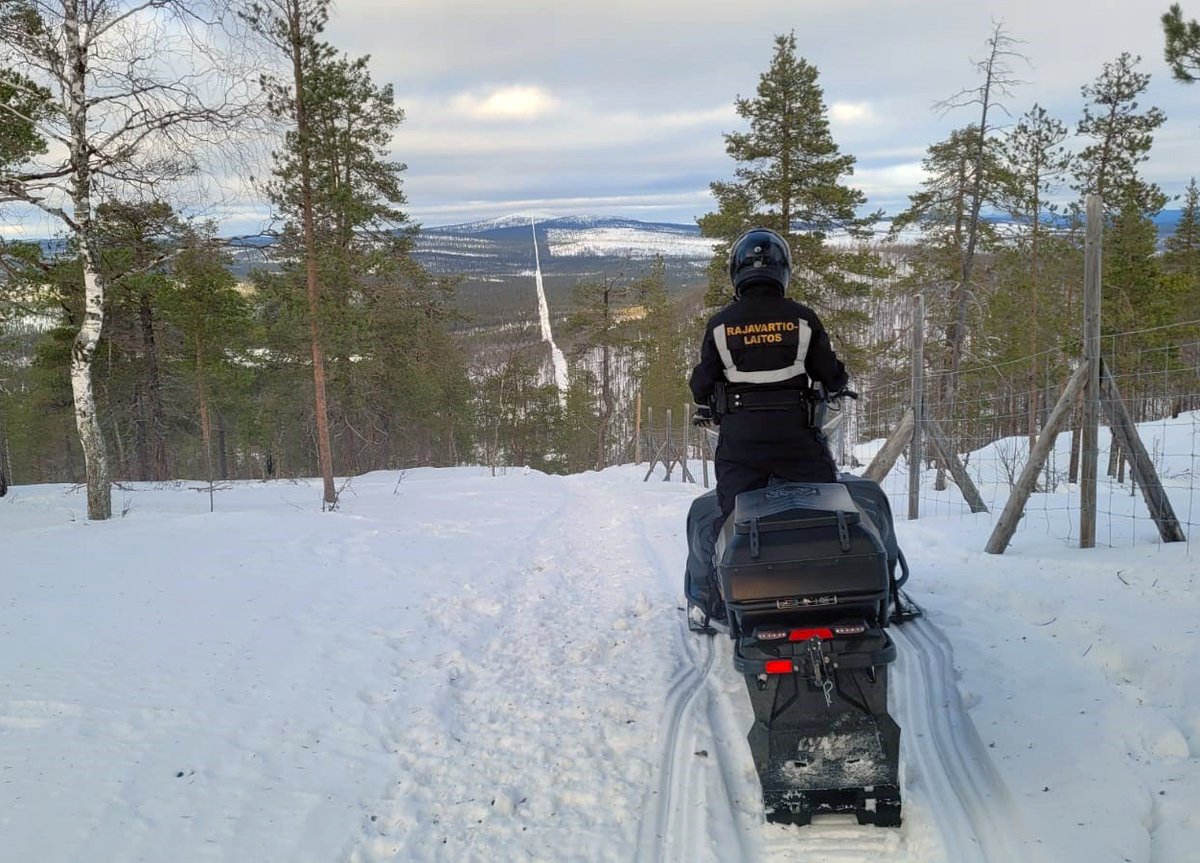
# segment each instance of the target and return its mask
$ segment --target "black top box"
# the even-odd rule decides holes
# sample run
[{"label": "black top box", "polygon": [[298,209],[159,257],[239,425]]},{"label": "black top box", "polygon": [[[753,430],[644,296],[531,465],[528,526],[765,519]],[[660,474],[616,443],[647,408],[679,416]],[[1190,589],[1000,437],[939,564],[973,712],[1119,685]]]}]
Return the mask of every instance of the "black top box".
[{"label": "black top box", "polygon": [[719,580],[725,601],[732,604],[801,600],[803,605],[824,606],[877,603],[888,595],[888,552],[876,526],[858,507],[844,485],[837,483],[780,483],[739,495],[730,522],[725,525],[717,546]]}]

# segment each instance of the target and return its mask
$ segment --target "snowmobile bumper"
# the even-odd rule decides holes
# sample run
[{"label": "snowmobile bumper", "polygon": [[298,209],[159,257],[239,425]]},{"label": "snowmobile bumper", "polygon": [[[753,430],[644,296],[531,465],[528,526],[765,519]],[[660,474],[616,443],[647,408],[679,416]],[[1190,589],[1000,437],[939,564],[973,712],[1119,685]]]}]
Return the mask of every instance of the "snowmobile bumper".
[{"label": "snowmobile bumper", "polygon": [[[887,666],[896,656],[895,644],[885,632],[859,621],[789,631],[786,641],[777,629],[761,629],[738,640],[734,663],[745,675],[756,720],[747,737],[762,787],[767,821],[807,825],[815,814],[854,813],[860,825],[899,826],[901,806],[898,777],[900,728],[887,713]],[[828,637],[840,629],[857,634]]]}]

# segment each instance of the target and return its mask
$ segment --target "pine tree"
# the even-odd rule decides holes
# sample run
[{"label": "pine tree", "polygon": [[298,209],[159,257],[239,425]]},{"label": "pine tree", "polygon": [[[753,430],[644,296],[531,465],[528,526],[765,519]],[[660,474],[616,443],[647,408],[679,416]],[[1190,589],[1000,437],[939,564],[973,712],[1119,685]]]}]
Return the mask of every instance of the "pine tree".
[{"label": "pine tree", "polygon": [[169,204],[159,201],[143,203],[108,201],[95,208],[102,269],[111,285],[107,297],[105,333],[100,344],[107,358],[100,376],[106,410],[115,435],[125,428],[131,432],[133,446],[120,448],[126,453],[127,464],[118,464],[118,473],[145,481],[169,479],[172,473],[168,450],[168,416],[161,350],[158,342],[160,294],[167,281],[164,264],[176,252],[185,228]]},{"label": "pine tree", "polygon": [[1186,273],[1200,286],[1200,190],[1193,176],[1185,190],[1184,203],[1179,220],[1172,235],[1165,240],[1165,266],[1168,271]]},{"label": "pine tree", "polygon": [[[973,189],[977,189],[982,201],[990,207],[999,207],[1006,181],[997,140],[991,138],[985,147],[981,179],[975,177],[979,129],[972,125],[952,132],[947,139],[930,146],[921,166],[926,176],[919,191],[910,196],[910,205],[893,219],[891,233],[894,238],[907,229],[915,228],[920,235],[907,282],[921,285],[926,298],[927,317],[941,334],[946,352],[940,363],[947,370],[951,369],[957,328],[959,291],[961,287],[962,263],[968,241],[973,208]],[[978,225],[978,246],[989,251],[996,243],[995,227],[987,221]],[[948,385],[950,374],[941,379]]]},{"label": "pine tree", "polygon": [[1028,404],[1028,432],[1031,449],[1036,440],[1040,402],[1039,358],[1046,328],[1047,316],[1041,302],[1044,233],[1044,216],[1053,214],[1056,208],[1050,201],[1060,182],[1070,170],[1072,159],[1064,144],[1067,134],[1065,125],[1036,104],[1017,123],[1004,139],[1002,149],[1007,181],[1006,198],[1009,212],[1017,226],[1016,243],[1020,257],[1027,251],[1027,290],[1021,293],[1028,298],[1029,306],[1024,311],[1027,323],[1029,368],[1027,380]]},{"label": "pine tree", "polygon": [[[1200,325],[1195,323],[1200,317],[1200,190],[1193,177],[1183,195],[1183,209],[1174,232],[1165,240],[1163,258],[1163,293],[1176,303],[1175,320],[1187,324],[1170,329],[1171,338],[1178,344],[1186,343],[1186,347],[1181,348],[1181,365],[1188,368],[1192,381],[1189,392],[1200,391]],[[1181,397],[1176,399],[1175,411],[1188,407]]]},{"label": "pine tree", "polygon": [[361,299],[353,304],[358,357],[343,364],[345,386],[340,387],[340,414],[358,427],[347,438],[358,441],[366,465],[378,468],[412,465],[453,465],[469,453],[473,428],[470,383],[461,347],[455,343],[447,327],[458,318],[453,305],[454,282],[432,276],[407,256],[385,279],[367,281],[360,285]]},{"label": "pine tree", "polygon": [[254,4],[248,20],[289,63],[288,80],[264,79],[272,110],[291,124],[283,149],[276,154],[274,178],[267,191],[285,219],[281,248],[297,265],[284,267],[284,276],[304,285],[311,347],[319,460],[327,506],[337,499],[332,483],[333,421],[346,430],[343,460],[350,471],[360,467],[355,439],[374,424],[363,420],[372,398],[359,388],[351,361],[370,334],[370,287],[396,278],[403,282],[413,228],[400,208],[404,201],[399,176],[405,167],[386,158],[391,139],[404,114],[395,106],[391,86],[377,87],[369,76],[368,58],[348,59],[319,38],[328,16],[328,0],[264,0]]},{"label": "pine tree", "polygon": [[[977,218],[976,203],[991,209],[1000,207],[1006,181],[997,138],[987,138],[983,145],[983,160],[979,160],[980,128],[974,124],[952,131],[947,139],[930,146],[922,164],[926,177],[919,191],[910,196],[910,206],[895,217],[891,230],[892,237],[915,226],[920,238],[915,249],[908,253],[909,270],[901,284],[924,294],[926,307],[927,345],[936,338],[941,344],[940,353],[928,346],[928,364],[941,369],[930,395],[947,432],[958,433],[955,405],[958,401],[959,366],[963,357],[972,357],[977,351],[981,303],[962,304],[964,295],[969,293],[964,267],[972,237],[977,250],[992,251],[998,243],[994,224]],[[972,264],[971,286],[980,281]],[[944,470],[938,469],[938,488],[944,483]]]},{"label": "pine tree", "polygon": [[174,372],[184,392],[191,391],[196,419],[200,434],[202,461],[209,482],[228,478],[224,446],[218,446],[216,466],[213,460],[213,416],[221,414],[222,401],[231,408],[250,397],[245,388],[232,383],[246,376],[246,350],[250,346],[253,329],[250,305],[237,288],[222,250],[210,233],[194,237],[188,247],[174,262],[172,277],[161,291],[162,315],[173,331]]},{"label": "pine tree", "polygon": [[[24,77],[9,69],[0,69],[0,190],[4,187],[10,171],[36,154],[45,152],[46,143],[38,129],[37,123],[48,109],[50,94]],[[22,307],[21,298],[13,293],[13,285],[27,286],[27,281],[23,277],[37,268],[39,255],[29,253],[34,250],[28,247],[14,249],[13,244],[0,240],[0,259],[8,277],[0,279],[0,328]],[[0,362],[0,497],[6,492],[12,474],[10,464],[8,395],[16,388],[5,385],[15,369],[6,368],[7,364]]]},{"label": "pine tree", "polygon": [[593,466],[598,471],[608,466],[610,457],[610,427],[615,411],[615,373],[614,364],[617,351],[626,346],[628,339],[621,327],[619,312],[630,292],[629,285],[621,278],[614,278],[606,275],[597,280],[579,282],[572,291],[573,309],[567,324],[568,331],[579,337],[576,362],[587,362],[594,353],[596,358],[598,393],[597,420]]},{"label": "pine tree", "polygon": [[[1179,220],[1172,235],[1166,238],[1162,264],[1168,280],[1166,293],[1174,298],[1177,305],[1176,318],[1181,321],[1200,321],[1200,191],[1193,177],[1185,190],[1184,203]],[[1183,334],[1175,332],[1176,339],[1184,338]]]},{"label": "pine tree", "polygon": [[564,464],[560,448],[563,437],[563,410],[555,384],[544,380],[542,373],[543,344],[540,339],[516,342],[501,354],[491,356],[487,366],[475,374],[476,415],[480,418],[478,430],[484,448],[484,460],[495,469],[502,466],[527,466],[548,472],[563,472]]},{"label": "pine tree", "polygon": [[691,394],[686,385],[694,343],[683,316],[672,304],[667,290],[664,262],[660,256],[653,262],[650,274],[632,284],[632,292],[640,307],[641,317],[636,322],[637,334],[634,341],[637,358],[635,372],[638,391],[642,394],[642,410],[652,410],[662,417],[669,408],[678,411],[691,402]]},{"label": "pine tree", "polygon": [[317,38],[327,22],[329,0],[268,0],[253,4],[247,18],[253,29],[285,59],[290,72],[285,80],[264,75],[263,80],[272,114],[290,123],[284,151],[276,153],[275,175],[279,182],[271,187],[272,200],[292,221],[290,231],[297,238],[303,267],[314,390],[314,414],[318,447],[318,459],[323,482],[323,503],[330,509],[336,505],[326,389],[326,362],[321,330],[321,288],[319,276],[320,252],[317,241],[315,152],[320,145],[313,126],[311,85],[316,77],[314,65],[329,57],[330,49]]},{"label": "pine tree", "polygon": [[[1016,40],[1007,34],[1000,23],[996,23],[987,42],[988,50],[986,58],[975,65],[984,78],[976,87],[966,89],[940,105],[944,110],[969,105],[979,107],[979,121],[973,125],[974,134],[968,138],[971,169],[967,193],[968,210],[965,225],[965,244],[962,249],[956,297],[955,316],[949,334],[950,354],[946,379],[946,417],[953,417],[959,370],[968,334],[968,311],[971,301],[976,250],[982,234],[980,214],[988,194],[988,176],[985,165],[993,154],[991,114],[997,109],[999,96],[1007,95],[1011,87],[1017,83],[1008,65],[1009,59],[1019,56],[1013,49]],[[942,479],[939,473],[939,488]]]},{"label": "pine tree", "polygon": [[599,407],[601,403],[599,382],[596,375],[589,366],[586,356],[574,356],[568,362],[568,386],[562,408],[562,418],[558,448],[562,454],[564,472],[570,474],[583,472],[595,468],[597,460],[596,442],[597,430],[600,426]]},{"label": "pine tree", "polygon": [[1146,160],[1153,143],[1153,134],[1166,120],[1165,114],[1155,106],[1139,111],[1138,100],[1148,87],[1151,75],[1135,71],[1140,59],[1124,52],[1115,61],[1105,63],[1101,75],[1092,83],[1081,87],[1081,93],[1088,102],[1077,128],[1078,135],[1094,140],[1080,152],[1076,173],[1076,188],[1082,195],[1097,194],[1103,197],[1106,211],[1111,214],[1125,207],[1129,198],[1141,213],[1151,215],[1159,213],[1167,199],[1158,186],[1141,178],[1137,167]]},{"label": "pine tree", "polygon": [[733,299],[726,266],[729,246],[740,233],[756,225],[773,229],[788,238],[794,261],[789,294],[819,309],[835,339],[842,325],[863,316],[844,300],[867,295],[873,280],[885,272],[875,254],[859,249],[827,244],[829,233],[846,232],[853,238],[866,239],[879,213],[860,218],[856,211],[867,202],[862,192],[841,182],[854,171],[855,157],[840,152],[831,135],[817,68],[797,55],[795,33],[775,37],[775,50],[768,70],[762,74],[754,97],[735,99],[736,113],[750,123],[749,131],[725,134],[726,150],[736,163],[735,180],[710,184],[719,209],[698,219],[702,234],[720,241],[712,262],[706,304],[713,307]]},{"label": "pine tree", "polygon": [[1170,6],[1169,11],[1161,17],[1165,40],[1164,56],[1176,80],[1185,83],[1194,83],[1200,76],[1200,23],[1193,19],[1185,21],[1180,4],[1176,3]]}]

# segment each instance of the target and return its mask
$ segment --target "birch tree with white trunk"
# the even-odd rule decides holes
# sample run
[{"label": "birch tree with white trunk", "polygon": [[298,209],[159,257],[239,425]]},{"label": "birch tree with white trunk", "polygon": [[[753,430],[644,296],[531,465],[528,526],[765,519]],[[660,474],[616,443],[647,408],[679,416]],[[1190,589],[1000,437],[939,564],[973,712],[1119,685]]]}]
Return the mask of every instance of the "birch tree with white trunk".
[{"label": "birch tree with white trunk", "polygon": [[[4,0],[0,5],[0,66],[19,70],[46,98],[37,117],[28,117],[48,145],[45,151],[0,174],[0,203],[25,213],[45,213],[74,243],[82,267],[83,318],[73,344],[70,373],[76,423],[86,465],[88,519],[111,518],[111,472],[92,380],[92,366],[104,326],[106,289],[119,274],[106,271],[97,231],[96,208],[106,200],[167,199],[170,184],[200,172],[202,156],[235,126],[247,109],[244,81],[225,52],[219,55],[213,40],[225,32],[219,21],[220,10],[201,3],[172,0]],[[18,112],[17,102],[0,102],[0,111]]]}]

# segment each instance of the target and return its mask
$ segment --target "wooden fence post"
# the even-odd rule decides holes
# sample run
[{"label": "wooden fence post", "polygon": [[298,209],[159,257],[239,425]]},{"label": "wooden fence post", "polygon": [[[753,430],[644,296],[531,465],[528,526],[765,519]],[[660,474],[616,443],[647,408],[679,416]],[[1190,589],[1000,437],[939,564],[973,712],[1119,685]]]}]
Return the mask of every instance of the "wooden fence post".
[{"label": "wooden fence post", "polygon": [[683,445],[680,457],[681,475],[681,481],[695,483],[694,477],[691,473],[688,462],[690,454],[690,443],[692,435],[691,428],[691,413],[692,407],[690,403],[685,403],[683,409],[683,422],[682,435]]},{"label": "wooden fence post", "polygon": [[672,411],[668,408],[666,411],[665,453],[664,460],[665,467],[664,482],[669,481],[671,476],[673,465],[671,440],[672,424]]},{"label": "wooden fence post", "polygon": [[635,464],[640,465],[642,458],[641,424],[642,396],[639,391],[636,398],[635,438]]},{"label": "wooden fence post", "polygon": [[1104,220],[1102,200],[1099,195],[1089,195],[1087,199],[1087,212],[1085,260],[1083,343],[1084,365],[1088,370],[1083,393],[1080,483],[1081,500],[1080,515],[1080,548],[1091,548],[1095,546],[1096,526],[1098,455],[1098,438],[1100,391],[1100,346],[1102,287],[1102,247]]},{"label": "wooden fence post", "polygon": [[925,422],[926,430],[940,463],[947,468],[973,513],[988,512],[988,509],[975,485],[967,473],[965,467],[954,450],[952,445],[942,430],[939,423],[932,417],[927,417]]},{"label": "wooden fence post", "polygon": [[923,356],[924,306],[923,296],[919,294],[914,297],[912,327],[912,404],[914,423],[909,449],[908,519],[913,520],[919,518],[920,473],[923,456],[923,431],[925,418]]}]

